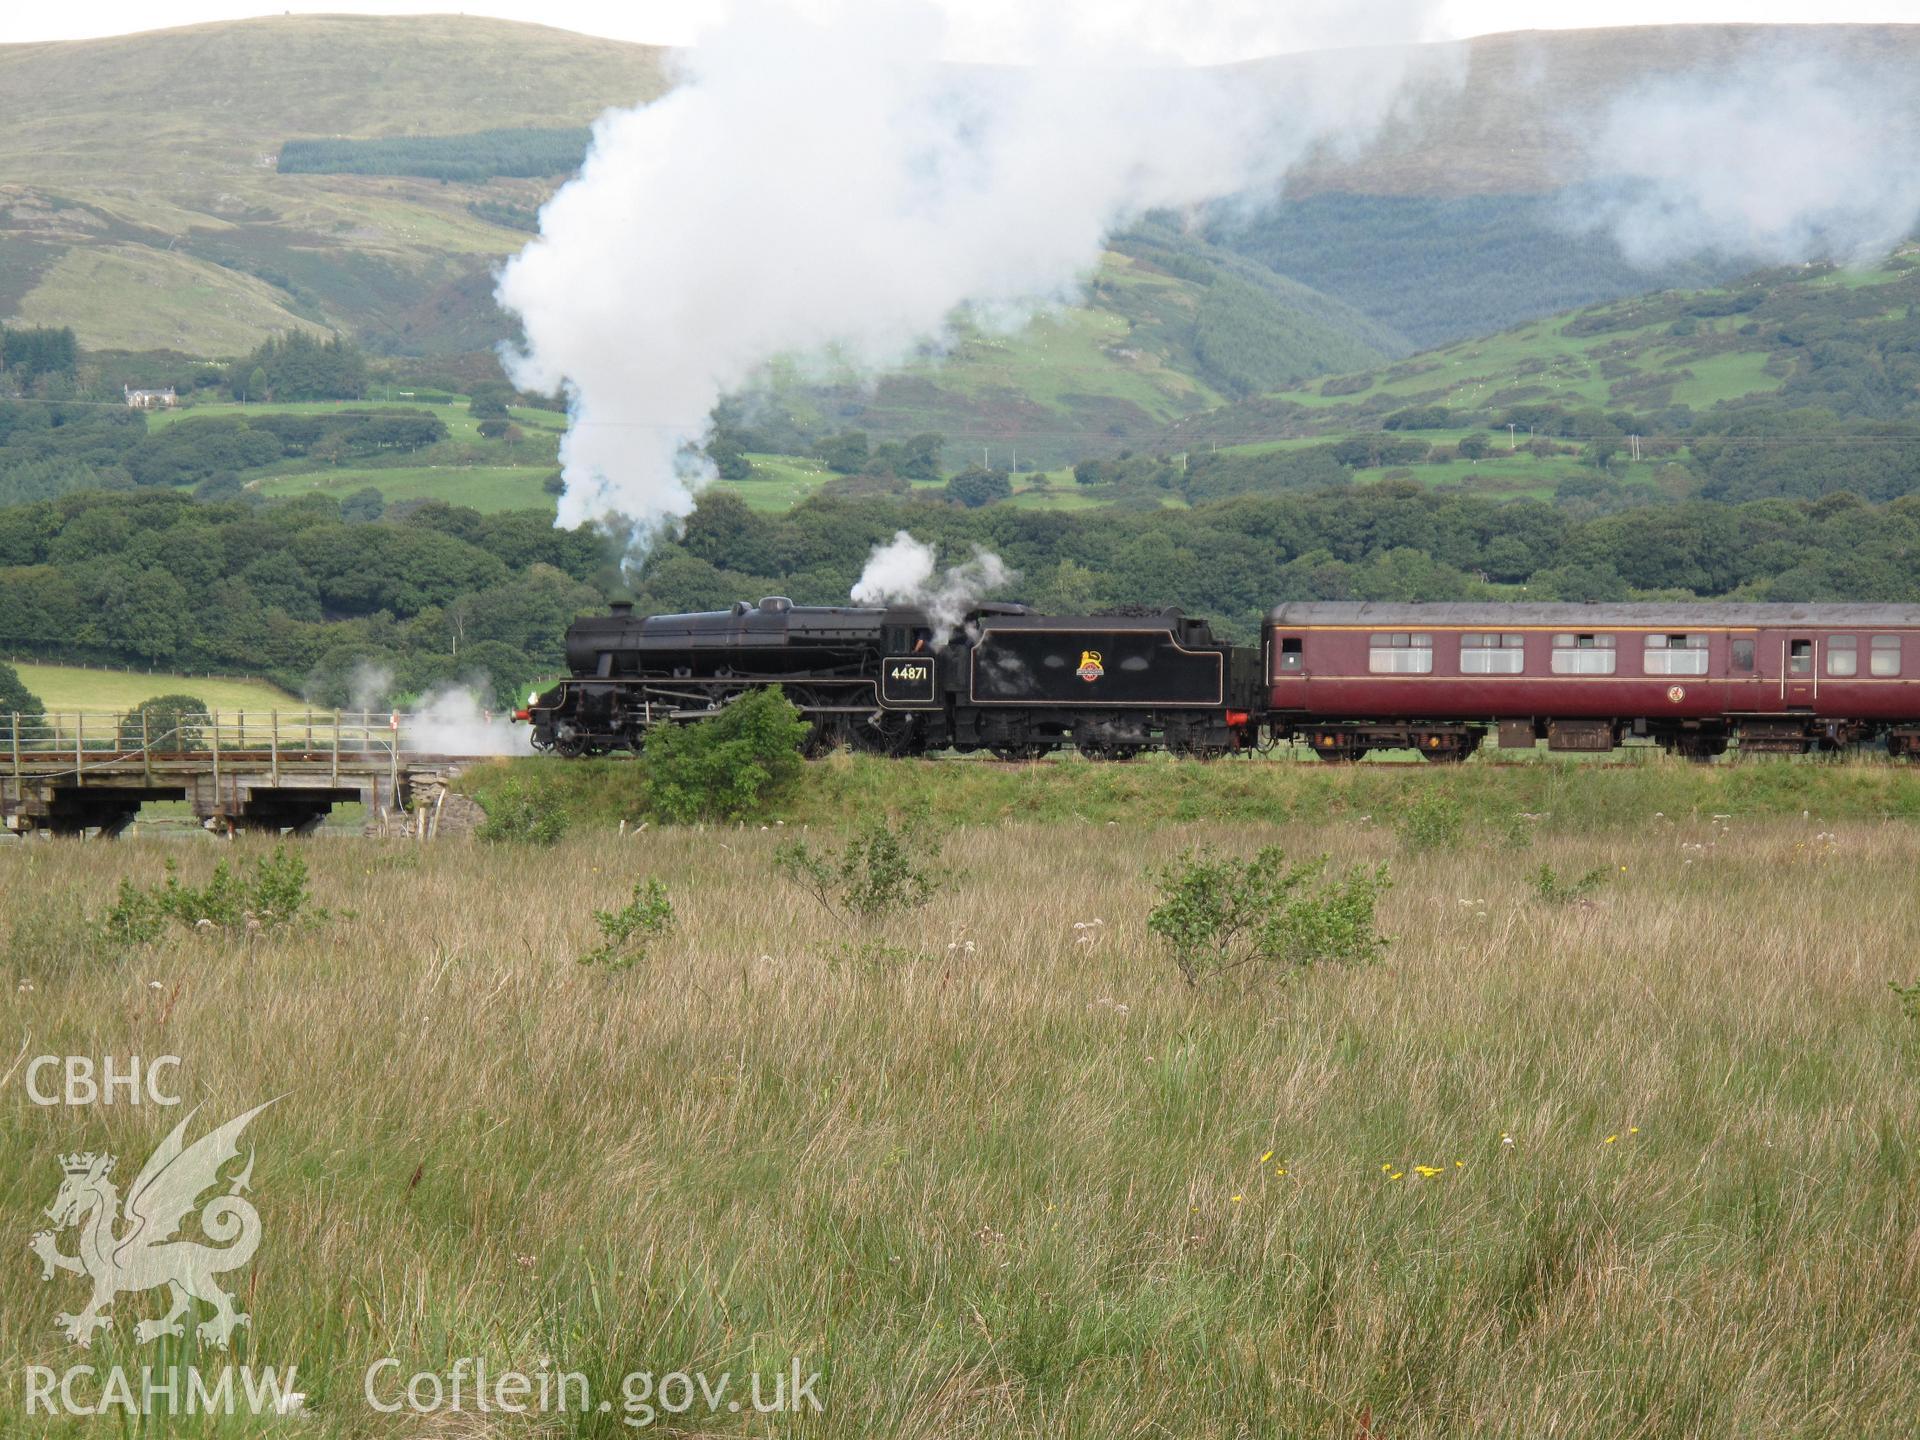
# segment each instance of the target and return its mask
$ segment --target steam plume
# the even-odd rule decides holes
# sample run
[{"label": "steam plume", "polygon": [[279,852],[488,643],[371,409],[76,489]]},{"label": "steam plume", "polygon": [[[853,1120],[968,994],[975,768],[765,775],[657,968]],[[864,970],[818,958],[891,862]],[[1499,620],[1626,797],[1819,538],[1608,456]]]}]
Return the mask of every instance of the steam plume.
[{"label": "steam plume", "polygon": [[[507,358],[517,386],[569,395],[573,420],[561,450],[566,485],[557,523],[600,521],[635,532],[640,553],[661,528],[688,513],[709,469],[696,452],[716,401],[753,381],[776,356],[884,367],[943,330],[959,307],[1002,320],[1072,298],[1111,228],[1152,207],[1178,207],[1273,184],[1316,143],[1357,139],[1389,113],[1407,51],[1354,53],[1303,66],[1282,95],[1258,67],[1194,71],[1090,36],[1091,3],[996,8],[998,50],[1031,63],[1000,68],[942,63],[951,50],[943,13],[929,0],[844,0],[822,24],[767,0],[749,0],[692,50],[683,84],[653,104],[602,116],[582,172],[542,210],[540,235],[501,272],[497,298],[523,321],[526,350]],[[1176,1],[1155,7],[1155,33],[1226,36],[1239,18],[1266,44],[1382,43],[1420,37],[1435,0],[1293,5],[1280,23],[1259,0]]]},{"label": "steam plume", "polygon": [[1590,152],[1601,199],[1588,222],[1609,229],[1630,261],[1648,267],[1703,254],[1781,264],[1816,259],[1863,261],[1884,255],[1920,221],[1920,113],[1912,77],[1890,65],[1797,44],[1791,52],[1774,44],[1753,48],[1718,76],[1665,76],[1616,99],[1608,109]]},{"label": "steam plume", "polygon": [[935,630],[935,647],[944,646],[953,628],[978,601],[1019,577],[995,554],[976,546],[971,559],[950,567],[936,579],[936,555],[933,547],[915,539],[908,531],[898,530],[891,541],[875,547],[850,596],[859,605],[905,604],[918,606],[927,612]]}]

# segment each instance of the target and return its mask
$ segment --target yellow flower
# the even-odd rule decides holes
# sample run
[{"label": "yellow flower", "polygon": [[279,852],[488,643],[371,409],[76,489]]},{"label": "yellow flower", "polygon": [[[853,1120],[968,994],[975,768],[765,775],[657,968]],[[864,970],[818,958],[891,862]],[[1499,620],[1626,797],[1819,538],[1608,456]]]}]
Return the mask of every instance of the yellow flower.
[{"label": "yellow flower", "polygon": [[1403,1172],[1395,1172],[1390,1174],[1388,1178],[1393,1181],[1396,1181],[1403,1177]]},{"label": "yellow flower", "polygon": [[1639,1127],[1635,1126],[1630,1126],[1627,1133],[1631,1135],[1639,1133]]},{"label": "yellow flower", "polygon": [[1603,1143],[1608,1145],[1615,1143],[1619,1137],[1618,1134],[1611,1134],[1606,1137]]},{"label": "yellow flower", "polygon": [[1242,1203],[1244,1196],[1237,1194],[1231,1197],[1231,1202],[1235,1204]]},{"label": "yellow flower", "polygon": [[1277,1176],[1284,1176],[1289,1172],[1283,1167],[1277,1167],[1274,1173]]},{"label": "yellow flower", "polygon": [[1457,1159],[1455,1163],[1456,1168],[1464,1168],[1464,1161]]},{"label": "yellow flower", "polygon": [[1392,1171],[1392,1164],[1391,1162],[1383,1164],[1380,1168],[1384,1172]]},{"label": "yellow flower", "polygon": [[1273,1149],[1268,1149],[1260,1158],[1260,1163],[1263,1165],[1271,1159],[1274,1153]]}]

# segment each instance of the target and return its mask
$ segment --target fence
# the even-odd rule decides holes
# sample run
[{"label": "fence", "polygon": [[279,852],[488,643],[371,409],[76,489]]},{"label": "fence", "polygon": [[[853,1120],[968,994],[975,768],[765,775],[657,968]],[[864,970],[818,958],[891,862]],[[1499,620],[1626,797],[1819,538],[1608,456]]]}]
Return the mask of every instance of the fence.
[{"label": "fence", "polygon": [[29,772],[43,776],[51,767],[81,777],[91,772],[151,771],[155,766],[210,768],[217,777],[224,760],[266,761],[276,772],[282,763],[363,769],[373,766],[397,767],[411,716],[375,711],[215,711],[173,714],[127,713],[105,710],[70,710],[34,715],[0,714],[0,768],[18,778]]}]

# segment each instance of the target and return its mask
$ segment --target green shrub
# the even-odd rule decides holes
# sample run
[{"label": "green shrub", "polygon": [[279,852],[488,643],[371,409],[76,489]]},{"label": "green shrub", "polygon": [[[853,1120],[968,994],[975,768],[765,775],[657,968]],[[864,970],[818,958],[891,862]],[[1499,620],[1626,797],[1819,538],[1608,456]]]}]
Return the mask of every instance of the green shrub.
[{"label": "green shrub", "polygon": [[144,744],[156,752],[195,752],[207,749],[206,729],[210,722],[207,704],[197,697],[183,694],[165,694],[142,701],[118,720],[117,745],[121,750],[137,750]]},{"label": "green shrub", "polygon": [[1889,981],[1889,987],[1894,993],[1902,1007],[1903,1013],[1910,1019],[1920,1022],[1920,981],[1905,987],[1894,981]]},{"label": "green shrub", "polygon": [[1293,971],[1324,963],[1355,965],[1377,961],[1388,940],[1375,929],[1376,900],[1390,884],[1386,867],[1352,867],[1343,875],[1329,876],[1327,856],[1290,864],[1282,848],[1268,845],[1247,861],[1221,856],[1210,850],[1185,851],[1175,864],[1153,872],[1162,899],[1150,913],[1147,927],[1167,944],[1181,976],[1189,985],[1257,965]]},{"label": "green shrub", "polygon": [[486,818],[474,833],[485,843],[548,846],[555,845],[568,829],[569,818],[559,797],[549,789],[517,779],[506,782],[489,796],[486,805]]},{"label": "green shrub", "polygon": [[1587,871],[1576,880],[1563,881],[1551,866],[1543,863],[1529,879],[1537,898],[1548,904],[1570,904],[1581,900],[1596,891],[1610,877],[1606,868],[1595,868]]},{"label": "green shrub", "polygon": [[634,887],[632,899],[625,907],[614,911],[593,911],[594,920],[602,932],[602,944],[578,958],[580,964],[603,966],[613,971],[623,971],[646,959],[652,943],[671,933],[677,923],[667,888],[662,881],[651,878]]},{"label": "green shrub", "polygon": [[1461,838],[1465,823],[1464,811],[1459,801],[1437,790],[1427,790],[1401,812],[1395,825],[1405,846],[1412,851],[1428,851],[1451,846]]},{"label": "green shrub", "polygon": [[645,799],[649,813],[669,822],[686,823],[704,819],[741,819],[780,796],[803,772],[800,748],[811,728],[777,686],[746,693],[711,718],[687,725],[661,725],[648,732],[644,745]]},{"label": "green shrub", "polygon": [[838,852],[815,852],[803,839],[782,845],[775,851],[774,868],[809,894],[843,925],[873,924],[926,905],[939,887],[932,870],[940,860],[940,846],[917,820],[895,827],[883,817],[863,825]]},{"label": "green shrub", "polygon": [[276,847],[271,856],[244,861],[238,872],[226,859],[219,862],[204,887],[182,885],[171,857],[164,862],[166,877],[160,884],[142,888],[122,878],[114,902],[95,927],[101,938],[112,944],[145,944],[158,939],[170,921],[197,928],[255,932],[289,927],[305,919],[324,920],[328,913],[322,909],[310,910],[309,870],[304,858],[284,847]]}]

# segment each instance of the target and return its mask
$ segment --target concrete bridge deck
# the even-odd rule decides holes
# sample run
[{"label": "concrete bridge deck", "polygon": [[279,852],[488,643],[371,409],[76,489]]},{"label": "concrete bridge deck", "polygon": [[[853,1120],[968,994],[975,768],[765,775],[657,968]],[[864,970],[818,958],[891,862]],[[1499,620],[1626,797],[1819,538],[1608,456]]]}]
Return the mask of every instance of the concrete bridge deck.
[{"label": "concrete bridge deck", "polygon": [[207,829],[305,834],[317,827],[336,803],[360,801],[375,818],[406,814],[418,784],[442,782],[461,757],[416,753],[405,748],[406,716],[354,713],[240,714],[184,716],[163,727],[108,713],[59,712],[40,717],[0,717],[0,824],[15,833],[43,830],[62,835],[117,835],[152,801],[186,801]]}]

